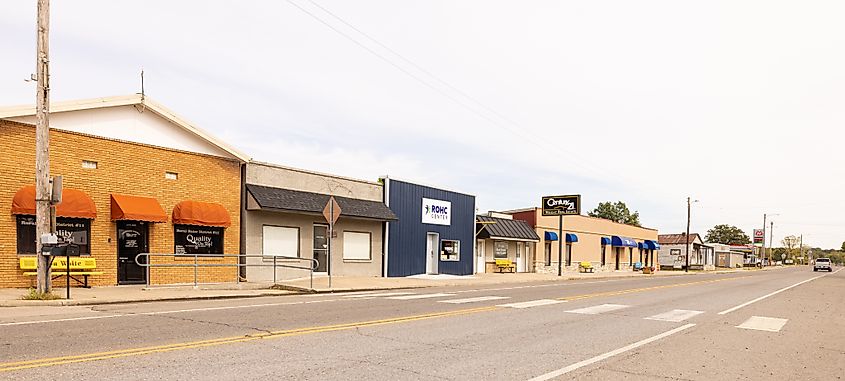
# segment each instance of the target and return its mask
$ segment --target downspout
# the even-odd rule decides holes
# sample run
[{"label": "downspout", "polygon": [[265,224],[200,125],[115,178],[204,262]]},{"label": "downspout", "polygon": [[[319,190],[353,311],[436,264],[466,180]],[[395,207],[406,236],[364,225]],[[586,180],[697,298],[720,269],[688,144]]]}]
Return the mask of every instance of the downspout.
[{"label": "downspout", "polygon": [[[389,253],[388,249],[389,237],[389,225],[390,221],[385,221],[384,224],[382,245],[383,243],[383,254],[382,252],[383,260],[382,277],[388,277],[388,269]],[[390,184],[390,180],[388,176],[382,177],[383,195],[383,201],[389,210],[390,207],[390,194],[389,190]]]}]

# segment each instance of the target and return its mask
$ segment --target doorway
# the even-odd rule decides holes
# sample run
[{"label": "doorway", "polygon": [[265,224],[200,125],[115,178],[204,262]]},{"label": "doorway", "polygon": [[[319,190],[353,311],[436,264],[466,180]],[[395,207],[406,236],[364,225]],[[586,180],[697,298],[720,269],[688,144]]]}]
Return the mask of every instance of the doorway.
[{"label": "doorway", "polygon": [[317,260],[318,264],[315,272],[328,273],[329,268],[328,263],[329,240],[328,235],[328,226],[316,224],[313,227],[313,258]]},{"label": "doorway", "polygon": [[480,274],[486,272],[485,248],[485,240],[477,240],[476,247],[476,273]]},{"label": "doorway", "polygon": [[522,244],[518,242],[516,244],[516,272],[524,272],[525,270],[525,259],[522,252]]},{"label": "doorway", "polygon": [[[136,261],[136,257],[142,253],[149,253],[148,230],[148,223],[139,221],[117,221],[117,231],[118,247],[117,251],[118,259],[118,284],[122,285],[127,284],[147,284],[147,274],[146,267],[139,265]],[[139,262],[146,264],[147,258],[141,256]]]},{"label": "doorway", "polygon": [[615,254],[615,270],[620,270],[620,258],[621,250],[625,249],[623,248],[622,248],[616,247],[618,248],[614,248]]},{"label": "doorway", "polygon": [[439,258],[438,254],[439,240],[439,233],[427,233],[426,268],[426,274],[438,274],[438,270]]}]

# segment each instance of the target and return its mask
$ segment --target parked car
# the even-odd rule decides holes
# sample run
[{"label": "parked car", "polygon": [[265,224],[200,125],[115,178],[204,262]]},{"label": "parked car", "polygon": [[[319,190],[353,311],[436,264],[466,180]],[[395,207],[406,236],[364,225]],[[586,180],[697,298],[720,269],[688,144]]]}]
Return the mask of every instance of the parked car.
[{"label": "parked car", "polygon": [[832,271],[832,269],[831,262],[829,258],[817,258],[814,263],[814,271],[825,270],[829,271],[828,272]]}]

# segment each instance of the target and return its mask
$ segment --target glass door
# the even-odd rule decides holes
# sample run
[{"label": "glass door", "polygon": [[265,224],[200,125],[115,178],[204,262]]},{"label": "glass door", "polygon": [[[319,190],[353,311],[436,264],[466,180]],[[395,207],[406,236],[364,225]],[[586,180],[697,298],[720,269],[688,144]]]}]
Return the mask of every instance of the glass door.
[{"label": "glass door", "polygon": [[[147,272],[145,267],[141,266],[136,263],[136,258],[139,253],[148,253],[148,225],[146,222],[134,221],[118,221],[117,224],[118,247],[117,251],[118,257],[118,284],[146,284],[147,280]],[[146,264],[146,257],[142,257],[140,262]]]},{"label": "glass door", "polygon": [[316,272],[328,272],[328,245],[329,241],[328,234],[328,225],[313,225],[313,258],[318,261]]}]

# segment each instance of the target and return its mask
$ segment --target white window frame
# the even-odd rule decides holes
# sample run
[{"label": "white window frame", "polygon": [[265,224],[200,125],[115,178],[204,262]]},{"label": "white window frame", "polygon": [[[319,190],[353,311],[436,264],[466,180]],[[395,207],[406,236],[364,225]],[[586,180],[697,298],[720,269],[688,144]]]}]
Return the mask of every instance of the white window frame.
[{"label": "white window frame", "polygon": [[[441,239],[439,246],[440,253],[439,260],[445,262],[456,262],[460,261],[461,252],[460,254],[461,244],[460,240],[448,239]],[[453,259],[444,256],[444,252],[443,250],[445,242],[453,242],[457,249],[455,253],[455,258]]]},{"label": "white window frame", "polygon": [[[283,256],[294,257],[301,258],[301,242],[300,227],[272,225],[262,225],[262,256],[269,258]],[[267,234],[268,228],[273,229],[284,229],[288,231],[295,231],[295,245],[296,243],[295,255],[288,255],[282,252],[276,253],[268,253],[265,246],[267,241]]]},{"label": "white window frame", "polygon": [[[372,261],[372,235],[370,232],[350,231],[343,231],[343,261],[362,262],[367,262]],[[353,248],[358,249],[364,245],[351,245],[350,239],[361,239],[366,237],[366,257],[359,255],[352,256],[353,253],[351,251]]]}]

